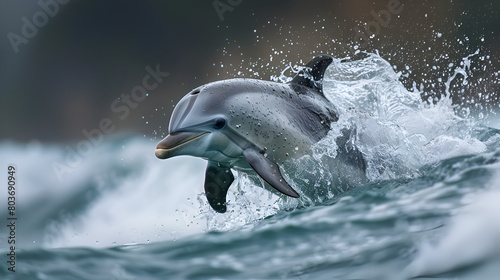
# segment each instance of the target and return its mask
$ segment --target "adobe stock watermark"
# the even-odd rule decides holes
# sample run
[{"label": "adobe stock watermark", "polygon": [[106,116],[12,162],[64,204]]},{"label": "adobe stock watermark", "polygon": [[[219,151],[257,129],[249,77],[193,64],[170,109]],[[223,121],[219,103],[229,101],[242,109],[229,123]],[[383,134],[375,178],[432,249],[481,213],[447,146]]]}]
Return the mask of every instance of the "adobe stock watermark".
[{"label": "adobe stock watermark", "polygon": [[364,47],[368,44],[369,40],[380,34],[381,30],[381,27],[386,27],[391,23],[392,17],[398,15],[404,9],[399,0],[389,0],[387,4],[387,9],[381,10],[378,13],[371,9],[370,14],[373,16],[374,20],[369,22],[365,24],[364,30],[362,30],[358,27],[355,27],[356,34],[354,38],[354,42],[358,42],[361,47]]},{"label": "adobe stock watermark", "polygon": [[34,13],[31,20],[26,17],[22,17],[21,20],[23,23],[21,30],[20,35],[14,32],[10,32],[6,35],[15,53],[18,54],[20,50],[19,51],[20,44],[28,44],[29,40],[35,37],[38,33],[39,29],[44,27],[48,23],[49,19],[57,15],[60,10],[60,5],[65,5],[71,0],[39,0],[38,4],[41,9]]},{"label": "adobe stock watermark", "polygon": [[233,11],[235,7],[239,6],[243,1],[244,0],[213,0],[212,4],[221,22],[224,21],[224,13],[229,11],[229,13]]},{"label": "adobe stock watermark", "polygon": [[[99,144],[103,139],[104,135],[111,133],[115,130],[116,126],[110,118],[104,118],[100,120],[98,127],[91,130],[82,129],[82,133],[86,140],[82,140],[76,144],[76,149],[70,146],[66,146],[66,155],[63,162],[56,161],[52,163],[52,169],[61,183],[65,174],[70,173],[81,164],[84,158],[92,152],[93,148]],[[118,114],[118,118],[122,120],[126,119],[130,114],[130,110],[137,108],[139,103],[146,99],[149,91],[156,89],[170,73],[166,72],[161,72],[159,63],[155,69],[149,66],[144,67],[147,73],[142,80],[142,84],[132,88],[130,94],[123,94],[117,99],[111,103],[110,108],[113,113]]]}]

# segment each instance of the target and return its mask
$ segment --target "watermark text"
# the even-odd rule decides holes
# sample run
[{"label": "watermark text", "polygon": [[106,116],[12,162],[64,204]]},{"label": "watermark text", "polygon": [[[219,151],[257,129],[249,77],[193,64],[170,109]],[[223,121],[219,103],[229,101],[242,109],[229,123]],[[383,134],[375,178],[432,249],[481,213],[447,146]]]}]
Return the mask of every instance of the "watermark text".
[{"label": "watermark text", "polygon": [[16,211],[16,169],[12,164],[7,167],[8,182],[7,180],[7,209],[8,213],[7,217],[6,226],[8,230],[7,248],[8,248],[7,258],[8,270],[15,273],[16,265],[16,246],[15,248],[16,240],[16,224],[17,220]]},{"label": "watermark text", "polygon": [[20,33],[8,32],[7,37],[15,53],[18,54],[20,50],[19,47],[23,44],[28,44],[29,40],[35,37],[38,33],[39,29],[44,27],[48,23],[50,18],[56,16],[60,9],[60,5],[66,5],[70,0],[39,0],[38,4],[41,9],[34,13],[31,19],[22,16],[21,20],[23,24],[21,28]]},{"label": "watermark text", "polygon": [[[82,133],[86,140],[82,140],[76,144],[76,149],[70,146],[66,146],[66,155],[63,162],[55,161],[52,164],[52,168],[60,182],[65,174],[70,173],[81,164],[84,158],[92,152],[93,148],[99,144],[103,139],[104,135],[111,133],[115,130],[116,126],[111,118],[104,118],[99,121],[98,127],[90,130],[83,129]],[[112,102],[110,106],[112,112],[118,114],[118,118],[122,120],[126,119],[130,114],[131,110],[137,108],[139,103],[146,99],[149,91],[156,89],[170,73],[161,71],[159,63],[155,68],[148,66],[145,69],[147,73],[142,80],[142,84],[132,88],[130,94],[123,94],[117,99]]]},{"label": "watermark text", "polygon": [[218,16],[221,21],[224,21],[224,13],[229,12],[233,12],[234,8],[241,4],[243,0],[213,0],[212,4]]}]

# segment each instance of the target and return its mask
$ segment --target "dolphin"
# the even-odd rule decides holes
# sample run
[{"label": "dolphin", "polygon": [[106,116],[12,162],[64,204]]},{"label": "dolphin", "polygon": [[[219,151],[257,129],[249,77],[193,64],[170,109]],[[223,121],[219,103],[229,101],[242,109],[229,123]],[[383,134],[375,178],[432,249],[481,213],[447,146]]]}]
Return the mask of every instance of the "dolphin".
[{"label": "dolphin", "polygon": [[[334,105],[324,96],[322,86],[324,74],[328,66],[334,59],[329,55],[320,55],[315,57],[288,83],[281,83],[243,78],[232,79],[213,82],[196,88],[183,97],[175,107],[169,123],[169,135],[159,142],[155,151],[156,158],[165,159],[181,155],[190,155],[208,160],[205,177],[204,189],[209,204],[216,212],[223,213],[227,211],[226,200],[227,192],[234,179],[231,169],[256,173],[270,186],[280,193],[297,199],[300,195],[286,182],[281,173],[279,165],[289,158],[296,158],[308,152],[311,146],[327,135],[331,124],[339,119]],[[352,149],[353,153],[343,156],[349,161],[359,161],[361,156],[359,151]],[[338,155],[346,154],[345,148]],[[344,142],[350,141],[344,134]]]}]

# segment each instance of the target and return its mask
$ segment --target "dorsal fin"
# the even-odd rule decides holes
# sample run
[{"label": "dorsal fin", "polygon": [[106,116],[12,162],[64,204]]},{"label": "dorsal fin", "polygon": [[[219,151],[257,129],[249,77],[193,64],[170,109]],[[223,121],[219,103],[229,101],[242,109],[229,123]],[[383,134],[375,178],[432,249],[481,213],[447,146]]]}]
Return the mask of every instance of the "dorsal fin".
[{"label": "dorsal fin", "polygon": [[333,62],[333,58],[328,55],[320,55],[315,57],[306,64],[306,68],[300,71],[293,79],[290,83],[293,83],[305,86],[313,89],[319,92],[319,93],[323,93],[322,87],[324,74],[328,66]]}]

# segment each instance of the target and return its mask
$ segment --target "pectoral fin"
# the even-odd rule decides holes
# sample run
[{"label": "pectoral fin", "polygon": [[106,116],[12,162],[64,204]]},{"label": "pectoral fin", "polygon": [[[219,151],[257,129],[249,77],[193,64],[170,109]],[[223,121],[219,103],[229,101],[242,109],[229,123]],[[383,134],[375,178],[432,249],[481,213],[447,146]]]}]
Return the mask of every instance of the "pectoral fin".
[{"label": "pectoral fin", "polygon": [[255,148],[249,148],[243,151],[243,155],[245,159],[258,175],[264,179],[268,184],[278,191],[288,196],[298,198],[299,194],[290,186],[288,184],[282,176],[279,168],[277,164],[266,157]]},{"label": "pectoral fin", "polygon": [[209,161],[206,171],[205,182],[204,186],[207,199],[211,207],[216,211],[220,213],[224,213],[227,209],[226,204],[226,198],[227,192],[230,186],[234,180],[234,177],[229,167],[222,166],[215,162]]}]

